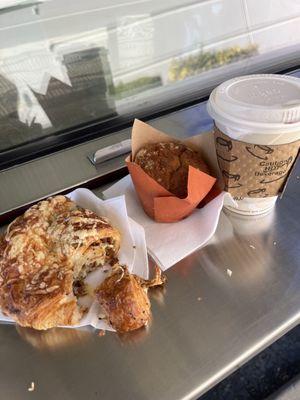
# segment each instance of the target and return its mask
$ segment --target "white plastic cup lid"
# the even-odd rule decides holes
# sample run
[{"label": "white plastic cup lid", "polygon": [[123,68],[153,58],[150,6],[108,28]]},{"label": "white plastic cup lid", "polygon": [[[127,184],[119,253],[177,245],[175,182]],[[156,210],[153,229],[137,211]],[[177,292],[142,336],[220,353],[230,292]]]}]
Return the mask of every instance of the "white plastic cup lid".
[{"label": "white plastic cup lid", "polygon": [[250,75],[238,77],[227,81],[223,83],[213,90],[210,96],[208,104],[208,111],[212,118],[224,125],[229,126],[233,126],[237,128],[262,130],[266,133],[273,131],[289,131],[300,130],[300,79],[288,76],[269,74],[263,74],[259,75]]}]

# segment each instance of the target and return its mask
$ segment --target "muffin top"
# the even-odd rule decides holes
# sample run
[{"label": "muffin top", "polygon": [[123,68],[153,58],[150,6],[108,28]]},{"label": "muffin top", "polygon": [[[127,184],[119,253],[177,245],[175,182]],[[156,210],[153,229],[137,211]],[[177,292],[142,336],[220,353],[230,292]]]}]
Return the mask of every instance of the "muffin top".
[{"label": "muffin top", "polygon": [[209,174],[209,169],[198,152],[194,151],[181,143],[173,142],[160,142],[162,143],[149,144],[141,148],[137,153],[134,162],[140,166],[144,171],[162,186],[170,192],[180,198],[184,198],[187,196],[188,168],[190,165],[204,172]]}]

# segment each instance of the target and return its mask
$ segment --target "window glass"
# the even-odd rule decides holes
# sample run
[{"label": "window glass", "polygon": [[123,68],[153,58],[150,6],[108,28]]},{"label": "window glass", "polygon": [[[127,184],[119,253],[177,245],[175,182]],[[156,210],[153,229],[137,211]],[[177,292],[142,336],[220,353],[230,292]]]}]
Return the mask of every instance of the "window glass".
[{"label": "window glass", "polygon": [[50,135],[58,135],[65,130],[99,121],[112,121],[119,116],[135,113],[137,109],[150,107],[179,99],[190,90],[200,89],[215,78],[221,79],[236,74],[235,66],[240,66],[239,71],[250,73],[256,59],[265,61],[266,71],[274,59],[268,56],[275,53],[282,59],[300,44],[300,0],[204,0],[200,1],[182,0],[87,0],[83,1],[65,0],[2,0],[0,4],[0,153]]}]

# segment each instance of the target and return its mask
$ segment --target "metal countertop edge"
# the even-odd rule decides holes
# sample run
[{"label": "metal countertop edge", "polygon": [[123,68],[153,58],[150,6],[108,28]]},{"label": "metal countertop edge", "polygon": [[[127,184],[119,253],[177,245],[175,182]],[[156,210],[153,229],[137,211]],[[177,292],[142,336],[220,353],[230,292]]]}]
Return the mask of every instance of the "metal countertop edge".
[{"label": "metal countertop edge", "polygon": [[266,348],[288,332],[300,323],[300,311],[295,316],[287,321],[276,329],[270,334],[266,336],[259,342],[253,347],[244,353],[239,357],[235,358],[231,363],[214,375],[201,386],[182,398],[182,400],[196,400],[203,395],[218,384],[220,382],[229,376],[248,361],[258,354]]},{"label": "metal countertop edge", "polygon": [[0,224],[5,222],[6,216],[14,211],[19,209],[23,212],[27,207],[40,200],[46,197],[60,193],[65,193],[69,190],[82,186],[91,188],[102,185],[111,175],[120,173],[121,170],[125,171],[125,156],[120,156],[104,162],[98,167],[92,164],[88,157],[92,152],[125,139],[128,139],[131,131],[127,129],[122,131],[93,140],[84,144],[73,147],[29,162],[0,172]]}]

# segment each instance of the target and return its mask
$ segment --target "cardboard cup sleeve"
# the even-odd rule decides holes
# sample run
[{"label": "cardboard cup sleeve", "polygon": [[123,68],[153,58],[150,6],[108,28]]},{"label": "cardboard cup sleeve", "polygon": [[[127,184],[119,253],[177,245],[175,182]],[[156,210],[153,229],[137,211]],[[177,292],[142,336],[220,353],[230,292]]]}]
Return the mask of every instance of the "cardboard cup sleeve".
[{"label": "cardboard cup sleeve", "polygon": [[168,142],[174,141],[175,139],[138,120],[135,120],[132,131],[132,155],[125,160],[134,185],[136,192],[147,215],[158,222],[163,222],[167,223],[179,221],[189,215],[208,194],[216,183],[216,178],[209,175],[191,166],[189,167],[187,189],[187,197],[183,199],[177,197],[168,191],[146,173],[140,166],[133,162],[135,155],[139,149],[149,143]]},{"label": "cardboard cup sleeve", "polygon": [[230,193],[234,199],[243,199],[244,197],[257,198],[275,196],[284,192],[289,176],[298,157],[300,145],[300,139],[291,143],[276,145],[264,145],[254,144],[232,139],[215,127],[214,131],[216,151],[219,166],[225,187],[224,189]]}]

